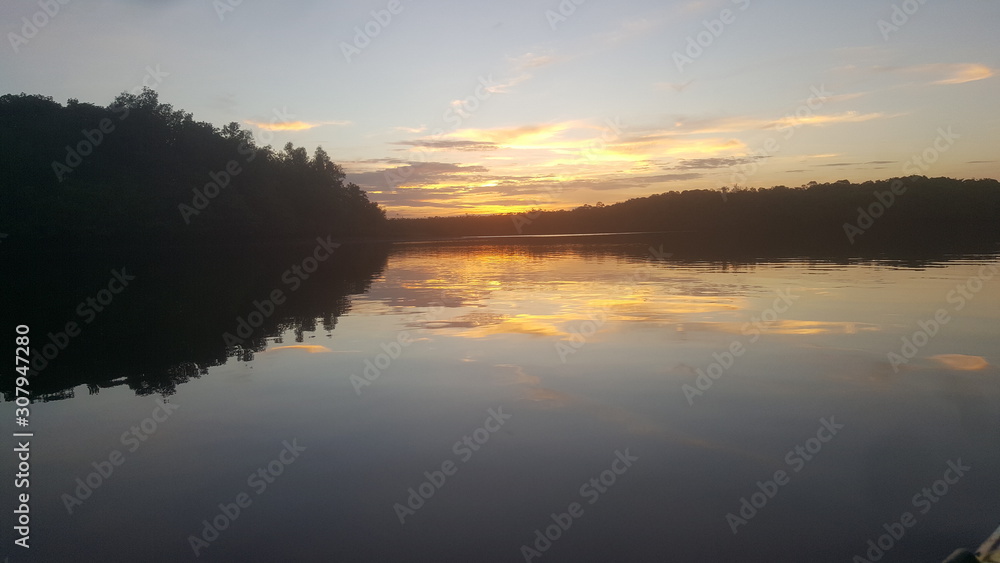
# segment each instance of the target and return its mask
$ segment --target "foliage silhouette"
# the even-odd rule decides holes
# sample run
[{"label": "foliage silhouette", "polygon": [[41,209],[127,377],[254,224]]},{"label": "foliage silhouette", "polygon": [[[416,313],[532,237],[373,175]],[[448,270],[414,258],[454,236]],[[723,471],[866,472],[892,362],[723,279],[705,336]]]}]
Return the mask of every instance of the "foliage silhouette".
[{"label": "foliage silhouette", "polygon": [[[1000,182],[992,179],[966,180],[914,176],[903,178],[853,183],[844,180],[832,183],[812,183],[802,187],[734,188],[723,191],[695,190],[657,194],[608,205],[586,205],[570,210],[482,216],[437,217],[422,219],[389,219],[386,231],[390,236],[405,238],[611,232],[670,232],[674,240],[695,249],[731,248],[736,251],[752,251],[761,255],[788,252],[845,252],[912,247],[974,251],[995,248],[1000,239]],[[892,193],[893,182],[900,194]],[[870,220],[862,217],[871,210]]]},{"label": "foliage silhouette", "polygon": [[384,211],[355,184],[345,183],[345,172],[319,147],[310,159],[304,148],[287,145],[280,151],[256,145],[251,133],[233,122],[219,129],[159,101],[156,92],[146,88],[139,94],[122,93],[106,108],[70,99],[65,107],[40,95],[5,95],[0,98],[0,163],[6,172],[0,192],[0,223],[13,240],[83,239],[93,242],[120,243],[127,240],[146,245],[159,242],[228,242],[295,240],[330,234],[341,238],[374,235],[384,220]]}]

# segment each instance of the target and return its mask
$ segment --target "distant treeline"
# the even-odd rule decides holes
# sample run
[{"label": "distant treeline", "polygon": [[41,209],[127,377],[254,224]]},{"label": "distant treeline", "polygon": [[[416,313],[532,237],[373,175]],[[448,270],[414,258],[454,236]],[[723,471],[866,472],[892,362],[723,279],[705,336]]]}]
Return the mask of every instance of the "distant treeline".
[{"label": "distant treeline", "polygon": [[685,239],[702,244],[766,250],[831,250],[855,248],[918,246],[979,248],[994,247],[1000,240],[1000,182],[993,179],[963,180],[914,176],[861,183],[839,182],[819,184],[814,182],[802,187],[745,188],[668,192],[609,205],[585,206],[563,211],[541,211],[485,216],[438,217],[421,219],[390,219],[386,229],[390,235],[402,238],[610,232],[672,232],[677,240]]},{"label": "distant treeline", "polygon": [[159,241],[234,242],[312,239],[316,236],[356,237],[374,235],[384,221],[384,211],[356,185],[344,182],[345,174],[320,147],[310,158],[305,149],[286,144],[281,152],[255,144],[252,134],[234,122],[220,128],[194,120],[191,114],[160,103],[156,92],[146,88],[139,94],[122,93],[107,108],[70,99],[65,106],[41,95],[5,95],[0,98],[0,166],[4,170],[0,187],[0,229],[13,240],[74,240],[149,243]]}]

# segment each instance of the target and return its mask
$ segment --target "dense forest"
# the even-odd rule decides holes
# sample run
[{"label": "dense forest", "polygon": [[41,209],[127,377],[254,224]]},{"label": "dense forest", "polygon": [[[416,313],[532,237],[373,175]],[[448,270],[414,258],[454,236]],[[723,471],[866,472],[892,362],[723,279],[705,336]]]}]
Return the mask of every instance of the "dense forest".
[{"label": "dense forest", "polygon": [[305,149],[287,144],[281,152],[255,145],[252,134],[233,122],[221,128],[194,120],[192,115],[159,102],[156,91],[147,88],[137,94],[121,93],[107,108],[71,99],[65,106],[41,95],[5,95],[0,98],[0,166],[4,171],[0,202],[0,226],[12,240],[43,240],[50,239],[116,242],[215,242],[297,240],[328,234],[344,238],[374,234],[384,220],[384,211],[356,185],[344,182],[345,175],[320,146],[310,158]]}]

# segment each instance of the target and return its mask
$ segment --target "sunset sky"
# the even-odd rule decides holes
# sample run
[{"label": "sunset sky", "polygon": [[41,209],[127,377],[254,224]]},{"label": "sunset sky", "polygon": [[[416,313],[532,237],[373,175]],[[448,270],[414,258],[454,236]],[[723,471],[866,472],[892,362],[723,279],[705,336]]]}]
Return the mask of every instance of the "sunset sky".
[{"label": "sunset sky", "polygon": [[[235,120],[254,132],[261,144],[305,146],[310,153],[319,144],[393,217],[517,211],[615,202],[660,192],[731,185],[796,187],[810,181],[865,180],[912,174],[1000,179],[1000,77],[1000,2],[992,0],[883,2],[867,0],[776,2],[737,0],[679,2],[580,0],[483,2],[428,0],[269,3],[247,0],[72,0],[49,16],[37,1],[8,0],[0,6],[6,43],[0,61],[0,93],[33,93],[103,104],[147,80],[165,101],[219,127]],[[912,163],[921,154],[935,162]]]}]

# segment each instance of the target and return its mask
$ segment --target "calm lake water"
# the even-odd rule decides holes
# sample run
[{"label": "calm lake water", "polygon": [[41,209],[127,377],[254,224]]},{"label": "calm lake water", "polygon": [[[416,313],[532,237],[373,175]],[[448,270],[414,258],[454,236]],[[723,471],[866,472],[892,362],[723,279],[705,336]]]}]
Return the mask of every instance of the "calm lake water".
[{"label": "calm lake water", "polygon": [[[938,562],[959,547],[975,548],[1000,522],[1000,270],[995,255],[924,262],[785,260],[737,262],[678,260],[650,239],[603,241],[596,239],[532,243],[486,240],[394,245],[364,293],[347,291],[331,321],[329,308],[295,313],[321,319],[267,338],[264,349],[185,379],[166,398],[125,385],[73,389],[65,398],[32,405],[31,550],[3,546],[11,561],[642,561],[849,561],[874,549],[883,561]],[[264,282],[285,290],[289,302],[276,306],[278,319],[298,296],[279,276]],[[235,331],[234,317],[254,311],[249,299],[244,307],[220,312]],[[324,293],[304,278],[301,292]],[[56,324],[33,327],[39,340]]]}]

